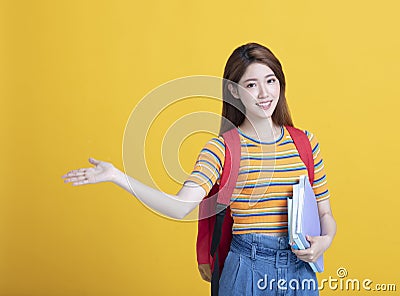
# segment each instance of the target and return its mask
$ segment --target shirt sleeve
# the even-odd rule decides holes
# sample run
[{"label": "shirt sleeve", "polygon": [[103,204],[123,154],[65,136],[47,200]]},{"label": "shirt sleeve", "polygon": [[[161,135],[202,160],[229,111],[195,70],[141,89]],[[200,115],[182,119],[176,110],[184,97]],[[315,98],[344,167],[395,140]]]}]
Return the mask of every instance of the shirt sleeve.
[{"label": "shirt sleeve", "polygon": [[199,154],[193,170],[189,176],[184,183],[191,181],[199,185],[206,191],[206,195],[208,194],[215,183],[219,183],[219,181],[224,163],[225,157],[225,145],[223,137],[219,136],[218,138],[213,138],[207,142]]},{"label": "shirt sleeve", "polygon": [[318,202],[330,198],[330,193],[328,189],[327,179],[326,177],[322,155],[320,149],[320,145],[314,134],[306,130],[304,130],[309,139],[311,144],[313,157],[314,161],[314,181],[313,186],[314,193]]}]

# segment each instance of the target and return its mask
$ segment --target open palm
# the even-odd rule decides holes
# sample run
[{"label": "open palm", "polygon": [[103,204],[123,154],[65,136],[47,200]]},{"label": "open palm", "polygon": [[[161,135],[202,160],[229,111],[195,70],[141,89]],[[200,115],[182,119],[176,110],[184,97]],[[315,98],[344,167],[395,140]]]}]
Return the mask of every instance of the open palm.
[{"label": "open palm", "polygon": [[94,167],[77,169],[69,172],[61,177],[65,179],[64,182],[67,183],[72,182],[74,186],[87,184],[91,184],[109,181],[111,181],[115,169],[114,165],[108,162],[102,161],[97,160],[89,157],[89,162],[96,166]]}]

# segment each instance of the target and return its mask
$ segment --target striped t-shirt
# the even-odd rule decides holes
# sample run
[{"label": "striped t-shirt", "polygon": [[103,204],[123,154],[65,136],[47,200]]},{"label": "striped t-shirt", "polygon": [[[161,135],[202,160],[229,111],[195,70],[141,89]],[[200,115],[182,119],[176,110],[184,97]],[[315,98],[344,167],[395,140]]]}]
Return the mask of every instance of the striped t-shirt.
[{"label": "striped t-shirt", "polygon": [[[308,175],[306,166],[302,161],[291,137],[286,128],[282,126],[280,138],[273,142],[262,142],[247,135],[238,129],[241,142],[241,156],[239,173],[236,185],[231,198],[231,214],[234,222],[232,232],[236,234],[255,232],[287,232],[287,196],[292,196],[292,185],[298,183],[300,175]],[[224,163],[225,151],[224,139],[220,136],[210,139],[201,151],[191,174],[185,182],[191,181],[200,185],[208,194],[214,184],[219,181]],[[314,178],[313,189],[318,202],[329,198],[330,196],[327,186],[327,182],[322,158],[318,141],[312,133],[305,130],[311,144],[314,162]]]}]

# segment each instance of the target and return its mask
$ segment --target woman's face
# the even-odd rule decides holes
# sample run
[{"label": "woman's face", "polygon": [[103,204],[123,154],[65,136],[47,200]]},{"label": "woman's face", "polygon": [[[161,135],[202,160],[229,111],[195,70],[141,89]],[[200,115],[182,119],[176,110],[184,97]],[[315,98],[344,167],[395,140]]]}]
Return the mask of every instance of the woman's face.
[{"label": "woman's face", "polygon": [[246,111],[246,116],[248,119],[265,118],[271,117],[275,109],[279,99],[280,93],[280,86],[279,81],[272,70],[264,64],[258,63],[251,63],[248,67],[238,83],[240,87],[236,88],[230,87],[233,96],[240,99],[245,107]]}]

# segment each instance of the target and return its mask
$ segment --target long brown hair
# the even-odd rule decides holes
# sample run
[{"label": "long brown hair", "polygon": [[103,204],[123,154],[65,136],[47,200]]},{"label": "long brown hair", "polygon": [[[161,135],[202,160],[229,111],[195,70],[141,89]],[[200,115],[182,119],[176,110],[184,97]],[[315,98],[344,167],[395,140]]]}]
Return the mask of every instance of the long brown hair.
[{"label": "long brown hair", "polygon": [[284,125],[293,126],[293,124],[290,113],[285,94],[285,90],[286,84],[284,75],[281,64],[271,50],[257,43],[248,43],[235,49],[227,61],[224,72],[223,87],[223,102],[222,117],[220,131],[220,135],[234,126],[237,127],[245,120],[245,108],[241,101],[234,98],[228,88],[228,84],[233,82],[237,84],[245,72],[249,65],[256,62],[264,64],[272,70],[279,81],[280,85],[280,96],[275,110],[272,115],[272,121],[279,126]]}]

